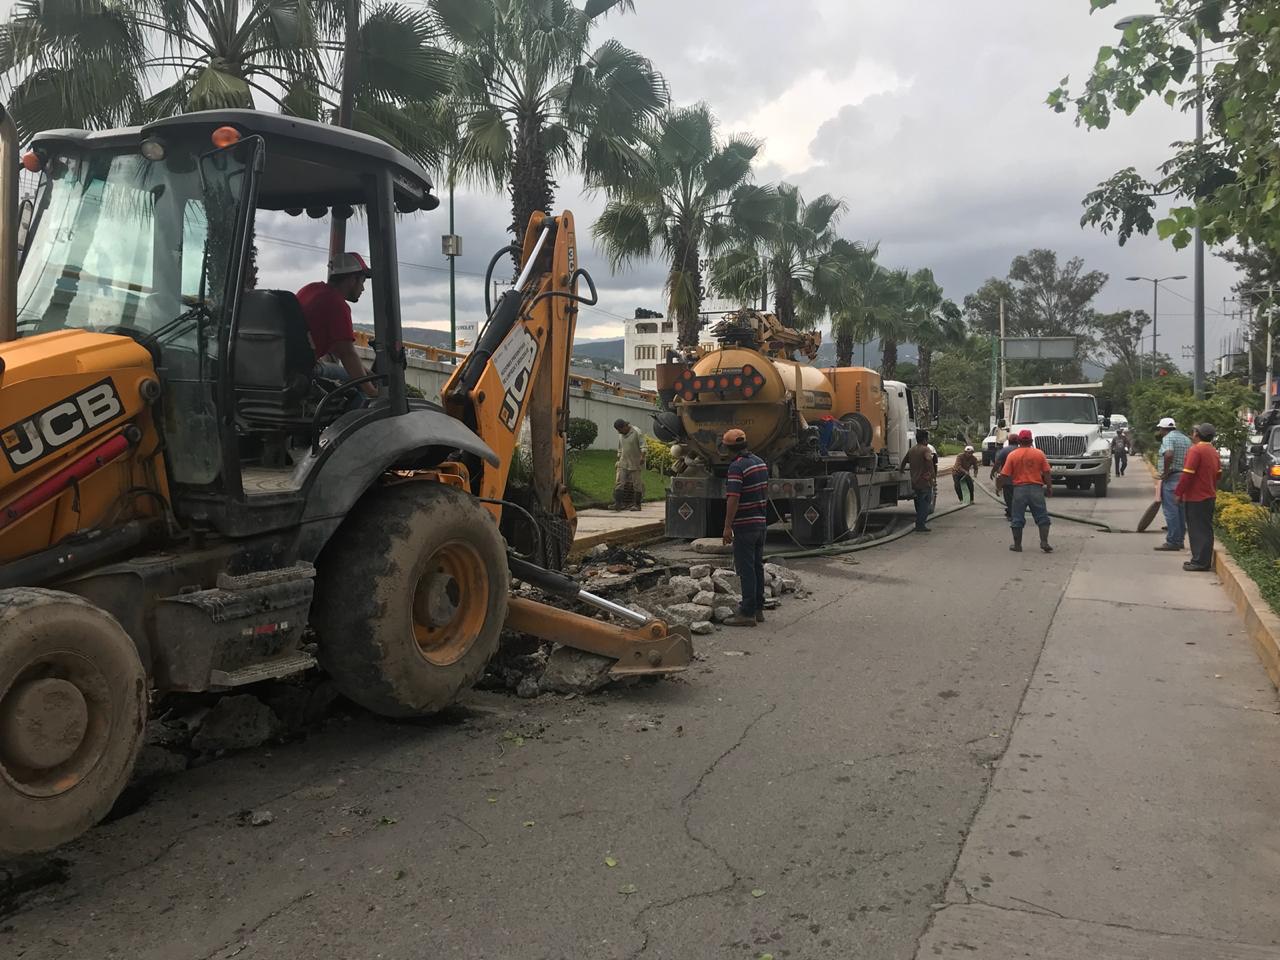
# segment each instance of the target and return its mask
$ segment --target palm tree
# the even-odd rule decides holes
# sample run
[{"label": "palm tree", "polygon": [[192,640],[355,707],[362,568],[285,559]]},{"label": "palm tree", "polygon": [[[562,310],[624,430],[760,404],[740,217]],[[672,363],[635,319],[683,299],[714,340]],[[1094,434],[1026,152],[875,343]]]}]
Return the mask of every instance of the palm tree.
[{"label": "palm tree", "polygon": [[[21,137],[52,126],[104,127],[204,109],[245,108],[269,104],[289,114],[324,120],[333,120],[346,63],[343,54],[344,2],[332,0],[21,0],[0,30],[0,73]],[[355,96],[353,127],[378,136],[429,162],[434,156],[415,110],[442,95],[451,77],[451,58],[435,44],[435,28],[425,12],[394,3],[380,3],[361,19],[351,80]]]},{"label": "palm tree", "polygon": [[668,104],[665,82],[647,59],[612,40],[590,51],[588,47],[593,26],[610,10],[631,10],[631,0],[589,0],[584,9],[564,0],[429,0],[429,8],[456,48],[458,63],[452,95],[464,129],[460,166],[471,178],[509,191],[512,203],[512,233],[520,239],[533,212],[552,210],[558,172],[577,164],[589,186],[599,186],[612,171],[629,166],[637,170],[644,164],[638,147],[644,129]]},{"label": "palm tree", "polygon": [[832,332],[835,339],[837,366],[852,366],[854,345],[871,339],[876,333],[877,294],[881,286],[880,275],[883,271],[876,261],[878,254],[878,244],[865,245],[840,239],[833,244],[832,255],[840,259],[844,267],[845,280],[841,288],[838,301],[831,310]]},{"label": "palm tree", "polygon": [[705,249],[713,253],[728,235],[755,237],[762,235],[772,199],[768,189],[750,184],[751,165],[762,144],[751,136],[735,136],[723,142],[717,141],[714,118],[705,103],[667,112],[660,118],[644,151],[644,163],[633,171],[613,171],[602,183],[612,196],[592,230],[616,269],[632,260],[651,257],[657,247],[669,265],[665,287],[668,297],[668,315],[675,319],[679,345],[690,348],[699,344],[699,315],[704,289],[700,255]]},{"label": "palm tree", "polygon": [[[926,388],[931,385],[933,352],[937,350],[963,343],[966,333],[959,307],[953,302],[944,298],[943,291],[930,270],[926,268],[916,271],[910,278],[910,292],[911,304],[907,314],[911,336],[918,348],[918,374],[920,384]],[[922,420],[928,420],[928,391],[924,390],[921,398]]]},{"label": "palm tree", "polygon": [[910,275],[904,268],[880,273],[876,301],[875,328],[880,337],[882,353],[881,373],[885,379],[893,379],[897,373],[898,345],[909,336],[911,327],[909,318],[912,308],[913,289]]},{"label": "palm tree", "polygon": [[757,241],[741,236],[735,238],[734,246],[712,263],[712,284],[726,295],[746,301],[753,300],[763,277],[767,276],[774,299],[774,312],[785,326],[802,329],[813,327],[839,301],[845,280],[845,268],[839,255],[832,253],[837,239],[834,227],[847,205],[826,193],[807,203],[794,185],[783,183],[777,186],[772,210],[762,237]]}]

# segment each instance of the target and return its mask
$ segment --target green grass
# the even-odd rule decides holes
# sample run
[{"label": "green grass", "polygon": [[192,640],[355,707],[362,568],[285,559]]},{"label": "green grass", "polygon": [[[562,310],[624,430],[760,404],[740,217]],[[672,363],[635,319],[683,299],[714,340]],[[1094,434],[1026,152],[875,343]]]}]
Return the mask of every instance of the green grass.
[{"label": "green grass", "polygon": [[[581,506],[596,503],[612,503],[615,479],[616,453],[609,450],[586,450],[571,454],[571,475],[572,495],[576,505]],[[645,501],[661,500],[666,496],[667,478],[652,470],[646,470],[644,476],[645,489],[644,496]]]},{"label": "green grass", "polygon": [[963,452],[965,445],[961,443],[944,441],[936,444],[938,450],[939,456],[948,456],[957,455]]},{"label": "green grass", "polygon": [[1262,596],[1275,613],[1280,614],[1280,570],[1275,561],[1257,548],[1241,544],[1228,535],[1220,526],[1215,525],[1215,535],[1226,547],[1231,556],[1257,585]]}]

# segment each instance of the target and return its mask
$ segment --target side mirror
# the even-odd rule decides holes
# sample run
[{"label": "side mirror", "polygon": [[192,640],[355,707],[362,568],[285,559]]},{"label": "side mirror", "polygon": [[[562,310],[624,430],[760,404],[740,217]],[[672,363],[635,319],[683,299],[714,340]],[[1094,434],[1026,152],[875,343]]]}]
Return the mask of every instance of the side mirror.
[{"label": "side mirror", "polygon": [[1102,424],[1103,428],[1108,430],[1111,429],[1112,420],[1109,413],[1104,415]]},{"label": "side mirror", "polygon": [[1264,452],[1264,447],[1260,444],[1254,444],[1249,446],[1249,455],[1257,457],[1262,456]]},{"label": "side mirror", "polygon": [[17,245],[19,253],[25,249],[29,232],[35,209],[35,203],[33,198],[27,197],[22,200],[19,209],[17,240]]}]

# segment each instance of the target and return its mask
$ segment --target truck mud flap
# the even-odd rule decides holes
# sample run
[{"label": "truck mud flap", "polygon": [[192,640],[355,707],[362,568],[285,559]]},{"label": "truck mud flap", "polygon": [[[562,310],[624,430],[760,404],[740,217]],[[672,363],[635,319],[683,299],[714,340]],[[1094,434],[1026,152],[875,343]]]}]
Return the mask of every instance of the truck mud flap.
[{"label": "truck mud flap", "polygon": [[834,526],[834,513],[831,501],[830,488],[815,490],[811,497],[795,497],[790,501],[792,534],[796,541],[805,546],[816,546],[828,543],[835,539]]},{"label": "truck mud flap", "polygon": [[722,531],[725,511],[724,500],[713,500],[705,497],[669,494],[666,500],[665,535],[670,538],[690,540],[719,535]]}]

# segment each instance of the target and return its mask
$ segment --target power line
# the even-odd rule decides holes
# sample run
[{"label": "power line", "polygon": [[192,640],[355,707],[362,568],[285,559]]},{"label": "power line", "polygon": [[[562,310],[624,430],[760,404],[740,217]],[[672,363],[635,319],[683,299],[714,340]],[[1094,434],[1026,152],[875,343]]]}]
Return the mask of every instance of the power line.
[{"label": "power line", "polygon": [[[296,240],[274,237],[258,233],[254,238],[274,243],[298,248],[318,250],[328,254],[328,247]],[[449,268],[400,260],[395,261],[399,266],[448,273]],[[484,279],[484,275],[465,271],[456,271],[462,275]]]}]

